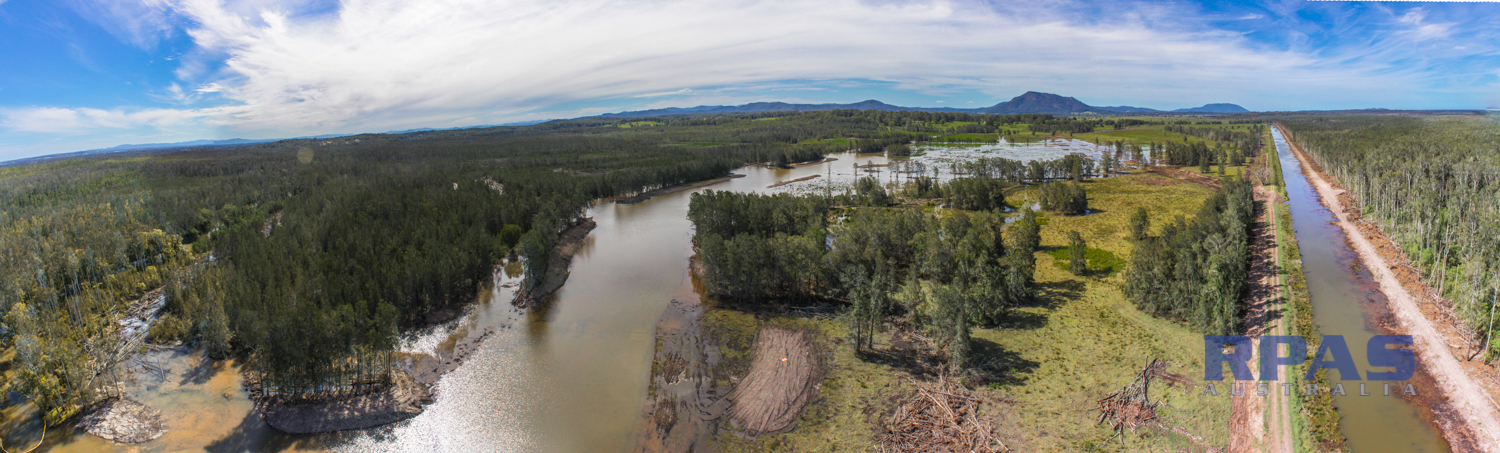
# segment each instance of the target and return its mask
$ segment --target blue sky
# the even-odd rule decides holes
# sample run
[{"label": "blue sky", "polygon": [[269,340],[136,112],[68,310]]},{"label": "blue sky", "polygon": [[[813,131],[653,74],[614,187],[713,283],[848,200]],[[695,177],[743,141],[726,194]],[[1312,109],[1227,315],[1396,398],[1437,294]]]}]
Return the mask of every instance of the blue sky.
[{"label": "blue sky", "polygon": [[652,108],[772,101],[825,103],[874,99],[907,106],[983,107],[1031,90],[1070,95],[1094,106],[1125,105],[1170,109],[1227,101],[1260,111],[1359,108],[1466,109],[1500,106],[1500,3],[1399,2],[1211,1],[1092,2],[1060,0],[1013,2],[957,1],[757,0],[584,0],[356,0],[301,2],[281,0],[0,0],[0,160],[127,144],[234,138],[268,138],[494,124]]}]

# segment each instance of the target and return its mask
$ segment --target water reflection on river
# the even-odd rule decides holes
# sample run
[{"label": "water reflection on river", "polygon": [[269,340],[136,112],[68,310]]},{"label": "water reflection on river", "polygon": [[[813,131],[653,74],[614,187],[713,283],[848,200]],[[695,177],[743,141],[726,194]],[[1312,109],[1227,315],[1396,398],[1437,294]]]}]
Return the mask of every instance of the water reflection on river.
[{"label": "water reflection on river", "polygon": [[[178,355],[166,361],[173,373],[157,385],[139,384],[129,394],[161,411],[170,431],[160,439],[140,446],[124,446],[70,433],[48,435],[58,441],[45,451],[178,451],[203,449],[215,452],[325,450],[355,452],[424,451],[604,452],[629,450],[636,438],[649,375],[656,321],[685,277],[690,251],[691,224],[686,218],[690,192],[678,192],[630,206],[603,201],[588,211],[598,224],[574,259],[568,283],[545,303],[525,313],[510,306],[514,277],[500,272],[473,310],[458,321],[410,337],[402,346],[408,352],[443,352],[465,337],[496,330],[462,365],[438,382],[435,402],[414,419],[374,429],[324,435],[292,436],[276,433],[254,416],[232,365],[208,367],[199,355]],[[746,176],[714,185],[708,189],[753,192],[822,190],[820,184],[848,183],[856,176],[854,164],[875,166],[858,172],[894,181],[883,155],[832,154],[833,161],[790,169],[746,167],[736,171]],[[912,160],[940,168],[940,179],[952,178],[948,164],[990,155],[1020,160],[1052,159],[1077,151],[1097,158],[1099,149],[1082,141],[1058,140],[1032,144],[1004,144],[975,147],[934,146]],[[769,189],[773,184],[814,175],[820,178]]]}]

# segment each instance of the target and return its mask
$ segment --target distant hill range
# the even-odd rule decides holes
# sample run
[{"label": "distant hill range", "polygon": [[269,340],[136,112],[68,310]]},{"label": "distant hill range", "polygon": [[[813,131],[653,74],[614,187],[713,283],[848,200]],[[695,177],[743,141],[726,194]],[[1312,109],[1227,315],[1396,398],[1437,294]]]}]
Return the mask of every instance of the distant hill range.
[{"label": "distant hill range", "polygon": [[[1092,107],[1073,98],[1054,94],[1029,91],[1008,101],[986,108],[933,108],[896,106],[873,100],[847,104],[792,104],[781,102],[759,102],[734,106],[701,106],[686,108],[668,108],[604,114],[595,116],[606,118],[632,118],[695,114],[774,112],[848,109],[890,111],[956,112],[979,114],[1044,114],[1065,115],[1088,114],[1122,114],[1249,113],[1239,105],[1223,103],[1209,104],[1199,107],[1165,111],[1141,107],[1122,106],[1114,107]],[[174,143],[130,144],[108,148],[50,155],[0,162],[0,167],[52,160],[118,152],[243,145],[280,141],[285,139],[250,140],[246,139],[200,140]],[[424,128],[387,132],[387,134],[413,133],[454,129],[484,128],[493,126],[472,126],[440,129]],[[526,126],[553,120],[534,120],[504,124],[499,126]],[[316,139],[350,136],[360,134],[332,134],[297,138]]]},{"label": "distant hill range", "polygon": [[844,109],[900,111],[956,112],[982,114],[1017,114],[1028,113],[1061,115],[1090,114],[1233,113],[1247,113],[1251,111],[1234,104],[1222,103],[1207,104],[1203,106],[1166,111],[1148,108],[1124,106],[1116,107],[1092,107],[1074,98],[1032,91],[991,107],[974,109],[907,107],[891,105],[875,100],[869,100],[848,104],[792,104],[780,102],[760,102],[734,106],[701,106],[686,108],[670,108],[603,114],[598,117],[615,118],[627,118],[693,114],[773,112],[784,111],[810,111]]}]

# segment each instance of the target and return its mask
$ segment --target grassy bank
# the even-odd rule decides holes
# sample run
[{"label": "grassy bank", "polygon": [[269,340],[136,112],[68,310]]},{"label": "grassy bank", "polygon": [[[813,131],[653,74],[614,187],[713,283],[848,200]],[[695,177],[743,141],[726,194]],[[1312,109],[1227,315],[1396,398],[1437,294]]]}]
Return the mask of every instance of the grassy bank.
[{"label": "grassy bank", "polygon": [[[1321,334],[1313,318],[1311,300],[1290,210],[1282,203],[1268,205],[1277,232],[1278,270],[1282,284],[1279,290],[1283,309],[1287,311],[1287,318],[1292,320],[1290,334],[1304,337],[1311,350],[1315,351]],[[1290,399],[1294,440],[1297,451],[1339,451],[1343,449],[1344,441],[1339,426],[1339,417],[1333,405],[1332,396],[1327,394],[1307,394],[1299,392],[1300,397]],[[1271,184],[1266,187],[1286,199],[1285,181],[1279,178],[1279,153],[1269,130],[1265,133],[1262,164],[1268,167],[1275,163]],[[1304,365],[1298,367],[1286,377],[1293,388],[1303,388]],[[1318,375],[1318,384],[1325,387],[1329,385],[1325,372]]]},{"label": "grassy bank", "polygon": [[[1283,307],[1293,321],[1291,334],[1304,337],[1310,351],[1316,351],[1321,335],[1315,322],[1299,244],[1296,238],[1290,209],[1279,204],[1273,207],[1278,246]],[[1344,449],[1344,439],[1339,428],[1339,416],[1335,409],[1332,395],[1324,393],[1309,394],[1298,391],[1300,397],[1291,399],[1294,437],[1298,451],[1340,451]],[[1266,162],[1279,161],[1279,153],[1268,130],[1264,139]],[[1303,388],[1306,365],[1300,365],[1288,378],[1294,388]],[[1274,181],[1274,191],[1286,198],[1285,179]],[[1329,387],[1325,370],[1317,375],[1317,383],[1323,387]]]}]

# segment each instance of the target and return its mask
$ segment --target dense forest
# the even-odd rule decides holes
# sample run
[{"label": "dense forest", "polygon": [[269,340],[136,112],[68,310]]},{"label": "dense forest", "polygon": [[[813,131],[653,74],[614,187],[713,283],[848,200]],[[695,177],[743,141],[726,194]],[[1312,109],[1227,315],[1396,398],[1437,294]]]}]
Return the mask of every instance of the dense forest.
[{"label": "dense forest", "polygon": [[1239,301],[1245,289],[1248,275],[1250,229],[1254,214],[1253,197],[1249,180],[1241,178],[1231,178],[1203,205],[1193,219],[1187,220],[1180,217],[1162,226],[1160,236],[1147,236],[1150,220],[1146,211],[1137,211],[1131,218],[1132,235],[1136,242],[1126,277],[1125,293],[1142,311],[1188,323],[1206,334],[1227,335],[1236,332],[1241,314]]},{"label": "dense forest", "polygon": [[[946,194],[957,208],[937,214],[910,208],[886,209],[855,189],[838,197],[746,194],[708,191],[691,195],[689,218],[693,220],[706,291],[724,298],[744,302],[802,300],[835,300],[846,304],[856,347],[867,349],[886,315],[902,314],[929,331],[948,350],[951,367],[962,368],[969,346],[969,330],[974,324],[995,322],[1012,306],[1031,297],[1031,276],[1040,239],[1037,218],[1029,209],[1007,230],[1001,182],[988,178],[961,178],[939,185],[923,177],[926,191]],[[906,191],[921,192],[913,182]]]},{"label": "dense forest", "polygon": [[1356,199],[1361,216],[1379,226],[1403,250],[1413,266],[1421,271],[1443,296],[1453,301],[1455,312],[1482,347],[1474,354],[1485,353],[1491,358],[1500,356],[1500,345],[1493,341],[1500,295],[1500,248],[1495,232],[1500,230],[1500,138],[1494,117],[1417,118],[1394,116],[1335,116],[1305,115],[1276,118],[1317,163]]}]

